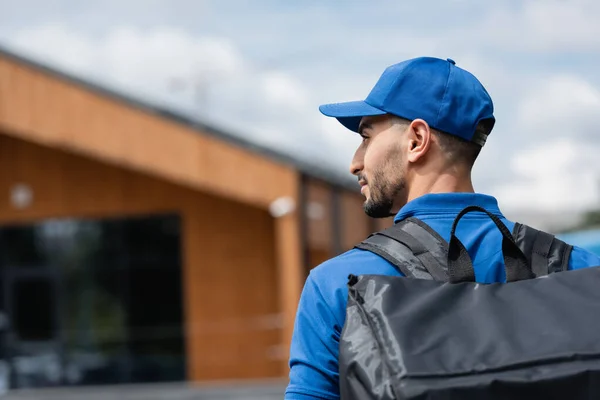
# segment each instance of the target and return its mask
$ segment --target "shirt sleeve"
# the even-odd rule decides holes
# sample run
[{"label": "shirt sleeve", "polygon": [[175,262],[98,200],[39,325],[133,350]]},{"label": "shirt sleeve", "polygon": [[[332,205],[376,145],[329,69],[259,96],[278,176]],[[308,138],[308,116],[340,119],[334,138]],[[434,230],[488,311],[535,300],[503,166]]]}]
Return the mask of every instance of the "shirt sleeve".
[{"label": "shirt sleeve", "polygon": [[313,400],[317,399],[334,400],[339,399],[338,349],[340,336],[340,327],[330,306],[325,300],[313,274],[309,275],[302,292],[297,311],[295,325],[290,350],[290,379],[285,396],[285,400]]},{"label": "shirt sleeve", "polygon": [[577,246],[573,246],[573,248],[569,262],[569,270],[591,267],[600,266],[600,257],[593,253]]}]

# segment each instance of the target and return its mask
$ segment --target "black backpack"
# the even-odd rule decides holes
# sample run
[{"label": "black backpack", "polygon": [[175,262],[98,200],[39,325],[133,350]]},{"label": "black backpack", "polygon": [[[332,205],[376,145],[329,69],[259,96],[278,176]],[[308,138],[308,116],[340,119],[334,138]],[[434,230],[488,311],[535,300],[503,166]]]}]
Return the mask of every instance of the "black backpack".
[{"label": "black backpack", "polygon": [[[419,219],[410,218],[371,236],[356,247],[379,254],[401,271],[406,277],[372,275],[350,276],[346,322],[341,333],[339,363],[341,398],[345,400],[387,399],[476,400],[503,399],[600,399],[600,268],[586,268],[566,272],[572,247],[549,234],[518,223],[512,234],[496,216],[477,206],[463,209],[454,222],[449,244]],[[476,284],[470,256],[455,234],[457,225],[462,216],[473,211],[484,212],[492,219],[503,235],[502,249],[508,283]]]}]

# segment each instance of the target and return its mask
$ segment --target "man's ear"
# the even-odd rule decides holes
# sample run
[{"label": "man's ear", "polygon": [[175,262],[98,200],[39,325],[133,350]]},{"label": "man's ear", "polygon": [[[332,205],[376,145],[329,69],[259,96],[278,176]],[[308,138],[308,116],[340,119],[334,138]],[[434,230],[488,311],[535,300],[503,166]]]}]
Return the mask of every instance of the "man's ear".
[{"label": "man's ear", "polygon": [[410,124],[407,131],[407,138],[408,142],[407,151],[407,161],[410,162],[415,163],[422,159],[426,155],[430,148],[432,141],[432,132],[427,122],[421,119],[415,119]]}]

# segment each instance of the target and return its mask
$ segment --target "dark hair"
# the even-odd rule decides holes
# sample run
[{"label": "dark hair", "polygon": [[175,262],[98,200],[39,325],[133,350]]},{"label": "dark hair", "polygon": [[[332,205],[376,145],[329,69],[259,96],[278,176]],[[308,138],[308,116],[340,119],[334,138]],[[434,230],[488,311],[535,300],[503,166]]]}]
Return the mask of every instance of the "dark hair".
[{"label": "dark hair", "polygon": [[[473,166],[483,147],[480,144],[470,141],[465,140],[459,137],[439,131],[433,130],[438,138],[440,147],[451,163],[463,164],[469,167]],[[484,120],[477,124],[474,137],[486,138],[491,131],[491,124]]]},{"label": "dark hair", "polygon": [[[468,141],[459,137],[431,128],[432,133],[438,138],[440,147],[446,155],[451,163],[462,164],[471,168],[474,164],[482,149],[482,145],[472,141]],[[491,131],[494,125],[493,120],[488,119],[486,120],[481,120],[476,127],[474,138],[483,143]],[[397,123],[408,126],[411,122],[400,117],[395,117]]]}]

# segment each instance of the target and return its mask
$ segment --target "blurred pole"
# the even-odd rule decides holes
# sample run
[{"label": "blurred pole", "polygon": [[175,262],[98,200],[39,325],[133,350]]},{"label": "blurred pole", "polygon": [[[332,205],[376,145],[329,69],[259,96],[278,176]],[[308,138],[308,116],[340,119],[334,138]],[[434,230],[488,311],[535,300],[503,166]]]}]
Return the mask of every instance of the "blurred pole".
[{"label": "blurred pole", "polygon": [[199,115],[206,118],[210,116],[210,109],[211,103],[210,95],[211,85],[215,83],[217,77],[215,73],[205,71],[189,77],[175,77],[170,79],[167,85],[170,93],[187,93],[191,95],[191,99],[194,106]]}]

